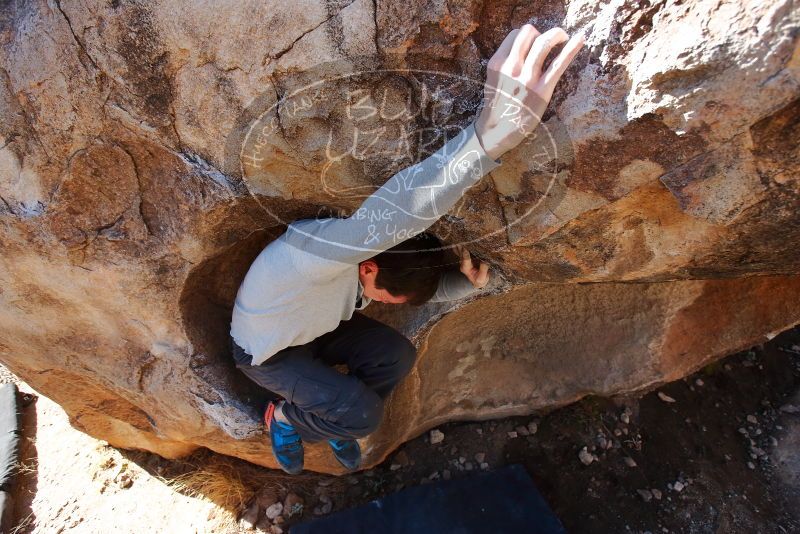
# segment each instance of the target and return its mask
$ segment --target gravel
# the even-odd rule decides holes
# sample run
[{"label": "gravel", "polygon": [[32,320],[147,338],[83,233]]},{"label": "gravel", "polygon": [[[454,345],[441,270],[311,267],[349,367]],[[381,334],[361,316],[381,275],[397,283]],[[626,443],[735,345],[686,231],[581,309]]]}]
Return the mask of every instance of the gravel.
[{"label": "gravel", "polygon": [[587,447],[583,447],[579,453],[578,456],[580,460],[583,464],[589,466],[594,460],[594,456],[587,449]]},{"label": "gravel", "polygon": [[434,429],[430,431],[430,442],[433,446],[433,444],[437,444],[443,441],[445,437],[444,433],[437,429]]},{"label": "gravel", "polygon": [[664,393],[660,391],[657,394],[659,398],[660,399],[665,402],[670,403],[675,403],[676,401],[675,399]]}]

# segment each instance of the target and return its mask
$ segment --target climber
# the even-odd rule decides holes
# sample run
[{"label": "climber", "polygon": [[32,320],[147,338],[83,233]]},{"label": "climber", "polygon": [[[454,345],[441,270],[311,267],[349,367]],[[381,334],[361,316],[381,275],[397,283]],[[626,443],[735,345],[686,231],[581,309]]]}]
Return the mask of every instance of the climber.
[{"label": "climber", "polygon": [[[306,219],[294,222],[255,259],[237,293],[231,323],[232,350],[237,367],[252,381],[283,398],[268,404],[264,416],[275,458],[284,471],[294,475],[303,469],[303,444],[327,440],[337,460],[348,470],[358,469],[362,454],[357,440],[375,431],[382,418],[384,400],[415,363],[416,351],[412,343],[396,330],[358,312],[373,301],[393,304],[453,300],[485,286],[489,279],[488,264],[473,265],[471,255],[463,246],[456,249],[461,260],[460,271],[445,271],[442,243],[424,231],[455,205],[466,189],[500,164],[498,158],[534,132],[557,83],[584,43],[581,35],[570,37],[558,27],[542,33],[529,24],[509,33],[487,65],[483,107],[477,119],[428,158],[394,175],[347,218]],[[551,50],[567,42],[546,70],[542,67]],[[332,366],[345,363],[350,371],[343,375]]]}]

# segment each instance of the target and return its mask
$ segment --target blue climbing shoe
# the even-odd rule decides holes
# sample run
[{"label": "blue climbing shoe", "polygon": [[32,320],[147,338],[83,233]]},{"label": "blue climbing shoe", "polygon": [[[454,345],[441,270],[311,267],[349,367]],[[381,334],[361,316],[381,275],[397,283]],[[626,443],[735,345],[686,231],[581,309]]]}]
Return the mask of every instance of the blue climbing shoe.
[{"label": "blue climbing shoe", "polygon": [[264,417],[270,436],[273,454],[281,467],[286,473],[294,475],[302,472],[304,460],[304,452],[301,438],[293,426],[276,420],[274,414],[276,403],[273,401],[268,404]]},{"label": "blue climbing shoe", "polygon": [[336,458],[342,466],[351,471],[355,470],[360,466],[361,460],[361,454],[360,447],[357,441],[353,440],[337,439],[329,439],[328,441]]}]

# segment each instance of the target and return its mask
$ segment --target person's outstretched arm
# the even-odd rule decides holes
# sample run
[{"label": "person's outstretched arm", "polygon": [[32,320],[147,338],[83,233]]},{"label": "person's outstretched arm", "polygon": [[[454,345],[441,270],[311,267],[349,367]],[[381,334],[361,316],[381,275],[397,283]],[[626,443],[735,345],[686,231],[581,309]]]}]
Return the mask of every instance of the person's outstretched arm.
[{"label": "person's outstretched arm", "polygon": [[452,208],[467,189],[500,164],[498,158],[517,145],[536,128],[558,81],[583,44],[582,36],[572,37],[547,70],[543,70],[544,60],[554,47],[568,40],[567,34],[558,28],[540,34],[532,25],[525,25],[521,29],[510,32],[488,63],[484,100],[486,104],[475,121],[428,158],[397,173],[365,200],[351,216],[343,219],[303,220],[291,224],[285,235],[288,243],[312,254],[347,264],[359,263],[425,230]]}]

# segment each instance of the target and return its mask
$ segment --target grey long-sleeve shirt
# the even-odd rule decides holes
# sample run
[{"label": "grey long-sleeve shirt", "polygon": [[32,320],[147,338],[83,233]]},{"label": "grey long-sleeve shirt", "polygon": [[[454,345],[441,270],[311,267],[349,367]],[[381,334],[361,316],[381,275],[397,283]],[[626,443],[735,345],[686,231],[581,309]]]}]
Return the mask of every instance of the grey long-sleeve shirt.
[{"label": "grey long-sleeve shirt", "polygon": [[[467,189],[500,164],[486,154],[475,133],[474,124],[470,124],[430,157],[394,175],[363,202],[349,218],[306,219],[290,223],[286,232],[266,247],[253,262],[238,291],[232,315],[231,334],[236,343],[253,356],[252,365],[259,365],[283,348],[304,344],[336,328],[340,321],[350,319],[363,290],[358,278],[358,264],[425,230],[454,206]],[[474,290],[461,272],[450,272],[443,276],[433,301],[453,300],[465,296]],[[365,296],[358,310],[370,303]]]}]

